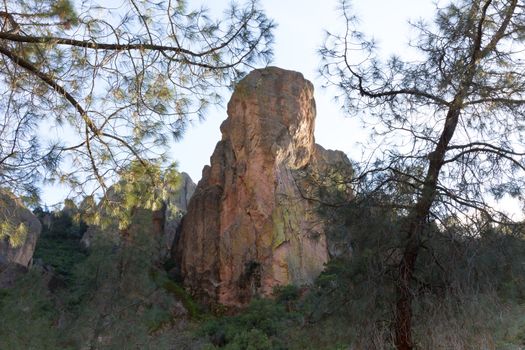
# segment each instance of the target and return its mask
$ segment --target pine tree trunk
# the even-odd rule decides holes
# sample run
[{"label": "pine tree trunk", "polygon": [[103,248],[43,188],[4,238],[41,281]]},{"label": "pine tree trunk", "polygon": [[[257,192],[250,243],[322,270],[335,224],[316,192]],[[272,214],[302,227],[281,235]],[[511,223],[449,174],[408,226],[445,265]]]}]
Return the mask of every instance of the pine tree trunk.
[{"label": "pine tree trunk", "polygon": [[412,279],[418,252],[418,246],[413,249],[407,249],[403,255],[399,270],[399,277],[397,291],[398,299],[396,303],[395,330],[395,343],[398,350],[409,350],[413,349],[413,345],[411,328],[412,320],[412,303],[413,297],[411,291],[410,284]]},{"label": "pine tree trunk", "polygon": [[402,258],[400,262],[399,269],[398,284],[396,290],[397,294],[396,311],[394,326],[395,336],[395,345],[398,350],[412,350],[414,347],[412,336],[412,307],[413,295],[411,291],[411,284],[415,269],[418,254],[420,247],[420,242],[431,208],[436,196],[439,174],[443,165],[447,148],[453,136],[459,120],[461,101],[461,95],[448,111],[446,121],[438,143],[435,148],[429,155],[429,165],[421,193],[411,213],[407,218],[405,229],[403,230],[406,234],[406,242]]}]

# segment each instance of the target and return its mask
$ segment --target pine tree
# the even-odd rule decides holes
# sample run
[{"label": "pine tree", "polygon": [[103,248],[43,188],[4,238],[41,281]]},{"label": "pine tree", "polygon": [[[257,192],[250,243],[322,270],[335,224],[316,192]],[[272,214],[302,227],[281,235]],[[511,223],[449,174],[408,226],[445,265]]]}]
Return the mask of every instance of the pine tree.
[{"label": "pine tree", "polygon": [[376,54],[375,45],[356,29],[356,19],[351,13],[349,1],[342,1],[341,9],[346,21],[346,30],[342,35],[330,34],[321,54],[325,61],[321,71],[344,94],[349,113],[365,112],[364,120],[374,122],[381,157],[365,166],[361,178],[374,182],[377,191],[403,191],[396,206],[403,217],[400,233],[403,241],[397,269],[397,297],[394,327],[397,349],[413,349],[415,345],[412,336],[412,303],[415,293],[414,273],[417,259],[423,244],[424,233],[433,221],[445,226],[448,217],[458,217],[460,222],[466,222],[482,215],[496,221],[507,221],[490,203],[508,194],[522,200],[525,181],[525,149],[524,145],[525,97],[525,3],[521,0],[456,0],[437,10],[434,22],[430,24],[420,21],[413,24],[420,34],[412,46],[418,53],[408,61],[394,55],[384,63]]},{"label": "pine tree", "polygon": [[232,4],[221,19],[213,19],[205,8],[192,9],[186,1],[127,0],[117,7],[99,5],[92,1],[52,0],[6,0],[0,9],[0,129],[0,181],[16,193],[36,196],[42,179],[69,184],[79,191],[87,188],[90,192],[106,188],[106,180],[112,180],[134,160],[144,165],[165,160],[169,139],[180,136],[189,122],[203,117],[207,106],[221,101],[218,88],[231,85],[242,75],[245,68],[261,62],[265,64],[272,56],[271,49],[273,22],[265,16],[255,0],[247,2],[243,5]]}]

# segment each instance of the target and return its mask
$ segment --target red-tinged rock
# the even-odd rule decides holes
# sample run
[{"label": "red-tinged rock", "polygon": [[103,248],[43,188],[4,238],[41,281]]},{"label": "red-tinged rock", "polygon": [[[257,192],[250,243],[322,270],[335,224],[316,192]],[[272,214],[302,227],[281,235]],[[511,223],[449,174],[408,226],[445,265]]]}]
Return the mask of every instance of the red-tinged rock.
[{"label": "red-tinged rock", "polygon": [[[349,161],[342,152],[327,151],[314,143],[315,104],[312,84],[299,73],[272,67],[252,72],[238,84],[228,105],[228,117],[221,126],[222,137],[211,158],[210,166],[206,166],[184,217],[175,255],[186,287],[201,300],[231,306],[243,306],[255,296],[270,296],[275,286],[291,284],[302,285],[312,283],[328,260],[329,255],[323,220],[318,211],[318,202],[307,198],[318,194],[321,184],[315,182],[316,177],[325,184],[326,173],[336,173],[340,178],[348,179],[352,172]],[[350,198],[351,192],[344,187],[345,197]]]}]

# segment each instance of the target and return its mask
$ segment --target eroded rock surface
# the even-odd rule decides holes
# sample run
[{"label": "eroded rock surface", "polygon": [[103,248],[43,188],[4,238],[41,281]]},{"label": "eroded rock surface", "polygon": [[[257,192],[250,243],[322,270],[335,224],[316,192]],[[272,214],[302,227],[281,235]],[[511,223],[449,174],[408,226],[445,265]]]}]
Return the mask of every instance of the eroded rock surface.
[{"label": "eroded rock surface", "polygon": [[[7,232],[7,235],[2,239],[0,239],[0,262],[13,263],[27,267],[30,265],[36,245],[37,241],[42,229],[41,224],[37,217],[28,209],[24,206],[20,200],[10,193],[4,190],[0,190],[0,223],[7,222],[13,232]],[[13,239],[10,239],[10,235],[15,235],[19,225],[23,225],[24,237],[16,237],[17,243],[15,247],[12,243]]]},{"label": "eroded rock surface", "polygon": [[171,253],[172,247],[180,224],[183,216],[187,211],[189,202],[195,190],[196,185],[188,174],[182,171],[181,176],[181,184],[177,191],[171,195],[167,202],[165,214],[165,224],[163,229],[164,233],[162,241],[162,256],[168,258]]},{"label": "eroded rock surface", "polygon": [[[143,209],[138,209],[135,214],[133,220],[134,227],[139,226],[147,231],[148,227],[155,232],[161,231],[161,237],[157,237],[159,240],[159,258],[164,259],[169,258],[178,227],[184,214],[186,213],[189,201],[196,187],[195,184],[187,173],[181,172],[181,183],[179,187],[169,195],[164,207],[158,211],[154,211]],[[89,248],[96,236],[104,233],[105,237],[110,239],[116,242],[120,240],[117,219],[113,219],[111,223],[104,229],[96,225],[91,225],[84,234],[81,241],[84,247]],[[115,201],[119,201],[119,195],[112,186],[106,196]],[[100,204],[96,207],[102,217],[111,217]],[[162,227],[152,227],[157,220]]]},{"label": "eroded rock surface", "polygon": [[5,190],[0,189],[0,224],[5,224],[0,241],[0,289],[12,287],[18,278],[25,273],[31,264],[37,241],[41,231],[41,224],[37,217],[29,210],[24,206],[20,199]]},{"label": "eroded rock surface", "polygon": [[[228,106],[228,117],[221,126],[222,139],[217,145],[210,162],[203,170],[203,175],[191,200],[182,224],[180,239],[175,254],[186,287],[202,300],[230,306],[241,306],[249,302],[252,297],[258,295],[269,296],[275,286],[290,284],[309,284],[318,276],[329,257],[325,229],[326,221],[319,215],[318,202],[321,183],[326,186],[329,173],[331,179],[348,179],[352,172],[349,161],[342,152],[326,150],[314,143],[315,104],[312,84],[299,73],[272,67],[252,72],[238,84]],[[336,188],[346,196],[351,196],[351,192],[346,188]]]}]

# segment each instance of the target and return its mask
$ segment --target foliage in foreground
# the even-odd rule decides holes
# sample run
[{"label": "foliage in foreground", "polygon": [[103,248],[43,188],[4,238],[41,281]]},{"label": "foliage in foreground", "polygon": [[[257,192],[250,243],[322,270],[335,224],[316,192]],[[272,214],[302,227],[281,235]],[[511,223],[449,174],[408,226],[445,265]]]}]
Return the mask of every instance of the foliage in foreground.
[{"label": "foliage in foreground", "polygon": [[47,350],[62,349],[66,349],[58,345],[60,337],[55,327],[55,322],[58,320],[59,316],[54,303],[54,299],[47,287],[45,277],[35,270],[22,278],[15,287],[9,290],[0,289],[0,341],[0,349],[9,349]]},{"label": "foliage in foreground", "polygon": [[[14,289],[0,293],[0,310],[3,325],[0,329],[0,349],[124,349],[133,346],[139,349],[169,349],[179,344],[183,349],[191,339],[181,327],[189,317],[187,309],[191,311],[192,301],[183,298],[184,294],[178,286],[168,278],[165,272],[157,265],[158,249],[156,240],[149,231],[149,222],[139,221],[143,218],[138,216],[130,228],[128,240],[116,244],[114,240],[107,240],[103,234],[95,239],[88,254],[69,246],[64,250],[65,242],[72,240],[67,233],[71,227],[63,225],[67,229],[65,235],[48,233],[39,252],[44,265],[53,264],[53,272],[46,268],[36,267],[20,281]],[[57,277],[68,277],[66,282],[52,288]],[[82,255],[81,259],[75,259],[76,254]]]},{"label": "foliage in foreground", "polygon": [[[253,65],[266,64],[271,60],[274,22],[268,18],[256,0],[230,4],[221,18],[213,18],[207,9],[186,1],[138,1],[122,2],[116,7],[90,1],[56,0],[5,0],[0,18],[0,96],[0,125],[0,182],[16,194],[38,197],[41,180],[63,183],[79,191],[91,192],[91,185],[105,187],[104,183],[114,178],[130,160],[167,160],[170,139],[179,137],[193,120],[203,119],[207,107],[221,102],[220,88],[233,85]],[[57,129],[57,137],[39,132],[45,129]]]},{"label": "foliage in foreground", "polygon": [[213,349],[219,347],[230,350],[245,349],[259,350],[282,349],[287,349],[284,339],[280,337],[286,330],[294,325],[300,317],[299,313],[287,310],[285,302],[280,296],[278,291],[277,300],[259,299],[252,301],[248,308],[237,315],[233,316],[226,316],[214,318],[204,323],[199,334],[206,336],[209,342],[208,348]]},{"label": "foliage in foreground", "polygon": [[[516,335],[525,330],[522,316],[525,312],[525,271],[523,260],[525,253],[525,244],[522,225],[504,226],[481,220],[478,226],[466,231],[466,226],[451,223],[445,228],[435,223],[429,223],[422,244],[422,251],[416,267],[411,289],[414,293],[414,336],[417,346],[423,349],[499,349],[503,343],[514,344],[515,348],[523,345],[516,341]],[[351,259],[334,260],[329,263],[302,305],[304,315],[313,337],[317,337],[322,344],[332,344],[338,340],[357,349],[389,349],[394,347],[392,330],[395,317],[396,293],[396,276],[403,242],[399,234],[399,212],[394,211],[387,198],[370,196],[365,198],[358,197],[354,205],[343,209],[354,250]],[[330,329],[325,336],[326,326]],[[312,339],[300,332],[307,339]]]},{"label": "foliage in foreground", "polygon": [[340,0],[340,10],[345,26],[341,34],[328,33],[326,44],[320,51],[323,61],[321,72],[328,84],[336,87],[344,98],[349,115],[356,116],[371,127],[373,139],[369,154],[362,163],[364,170],[358,178],[372,182],[377,189],[394,192],[401,199],[395,204],[406,211],[399,230],[404,235],[396,280],[395,343],[398,350],[412,350],[416,347],[412,330],[417,292],[412,289],[412,281],[419,278],[416,267],[423,254],[421,242],[428,240],[428,219],[444,221],[451,215],[469,216],[473,213],[483,213],[497,218],[502,216],[492,204],[492,198],[500,199],[506,195],[523,200],[525,184],[525,156],[522,145],[525,110],[525,63],[522,58],[525,45],[524,7],[522,0],[456,0],[437,5],[432,22],[414,21],[412,26],[416,35],[408,44],[406,52],[397,52],[386,60],[381,58],[374,41],[361,32],[351,0]]},{"label": "foliage in foreground", "polygon": [[[352,258],[332,260],[310,290],[289,286],[276,289],[274,300],[256,299],[248,308],[235,315],[208,315],[167,275],[158,259],[158,247],[148,229],[149,223],[139,216],[130,228],[130,239],[120,244],[101,235],[88,253],[68,267],[70,279],[58,288],[50,289],[52,274],[36,268],[18,282],[14,289],[0,291],[0,312],[3,316],[0,331],[0,349],[80,349],[87,346],[96,349],[121,349],[135,346],[140,349],[166,349],[181,348],[204,349],[391,349],[393,345],[392,324],[395,301],[395,280],[393,275],[402,242],[396,233],[398,214],[386,205],[387,198],[358,197],[352,206],[339,209],[346,222],[346,228],[352,239]],[[525,343],[525,267],[523,263],[525,252],[522,226],[505,227],[487,223],[478,227],[477,235],[468,236],[460,225],[449,224],[446,230],[437,224],[429,225],[413,285],[416,294],[414,300],[414,338],[421,349],[520,349]],[[61,225],[68,233],[72,227]],[[50,247],[58,240],[49,240]]]}]

